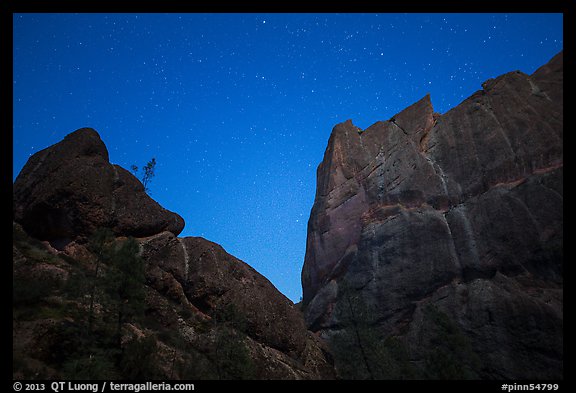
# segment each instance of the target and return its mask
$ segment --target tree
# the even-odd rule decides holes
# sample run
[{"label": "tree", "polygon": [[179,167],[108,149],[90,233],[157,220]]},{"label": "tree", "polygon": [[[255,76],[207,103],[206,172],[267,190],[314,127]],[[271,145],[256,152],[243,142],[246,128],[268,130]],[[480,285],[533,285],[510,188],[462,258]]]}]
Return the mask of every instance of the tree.
[{"label": "tree", "polygon": [[154,157],[145,165],[144,169],[144,173],[142,177],[142,182],[144,186],[146,192],[150,191],[149,190],[148,185],[153,177],[155,176],[155,171],[156,161]]},{"label": "tree", "polygon": [[121,329],[123,324],[128,321],[133,321],[143,315],[145,300],[144,284],[145,280],[144,264],[138,254],[139,250],[139,246],[135,239],[129,238],[117,247],[110,259],[110,264],[106,275],[104,287],[109,301],[109,305],[116,316],[116,336],[118,347],[121,348]]},{"label": "tree", "polygon": [[[141,179],[140,179],[144,187],[144,188],[147,193],[150,191],[148,186],[152,179],[155,175],[155,171],[156,161],[154,157],[143,167],[143,171]],[[131,170],[136,177],[138,174],[139,168],[135,165],[131,165]]]},{"label": "tree", "polygon": [[127,343],[121,357],[120,364],[120,370],[123,378],[132,380],[137,379],[156,379],[161,377],[158,369],[157,346],[157,339],[152,335],[141,338],[135,338]]},{"label": "tree", "polygon": [[248,323],[245,316],[232,302],[216,309],[212,316],[216,332],[213,351],[214,362],[216,367],[216,371],[219,379],[230,379],[239,380],[254,379],[255,368],[251,358],[249,350],[246,344],[246,332],[248,328]]},{"label": "tree", "polygon": [[[53,349],[61,363],[64,377],[72,379],[88,379],[121,376],[128,378],[139,377],[135,364],[139,363],[149,375],[155,364],[155,357],[151,355],[155,349],[155,338],[144,340],[134,340],[123,346],[121,341],[123,323],[139,321],[144,309],[145,283],[144,266],[138,254],[139,248],[138,243],[132,238],[122,241],[116,240],[109,229],[98,229],[89,240],[88,247],[95,257],[94,271],[87,275],[81,269],[69,278],[70,294],[76,299],[86,299],[86,303],[79,307],[76,316],[61,328],[61,338]],[[100,311],[96,313],[97,305]]]},{"label": "tree", "polygon": [[226,379],[240,380],[253,379],[255,370],[248,348],[245,343],[245,335],[229,326],[225,325],[216,328],[216,334],[213,353],[217,372],[219,379]]},{"label": "tree", "polygon": [[94,253],[96,257],[96,263],[89,295],[90,302],[89,306],[88,325],[88,332],[92,332],[94,317],[94,306],[96,298],[96,294],[100,278],[99,275],[102,263],[105,263],[109,261],[111,257],[110,243],[114,240],[113,233],[109,228],[98,228],[93,234],[90,239],[88,247],[90,251]]}]

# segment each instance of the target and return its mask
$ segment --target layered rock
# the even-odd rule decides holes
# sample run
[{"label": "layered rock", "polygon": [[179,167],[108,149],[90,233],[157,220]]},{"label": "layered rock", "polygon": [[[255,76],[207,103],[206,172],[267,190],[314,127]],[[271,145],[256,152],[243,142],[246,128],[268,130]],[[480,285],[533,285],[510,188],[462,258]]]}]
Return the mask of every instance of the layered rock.
[{"label": "layered rock", "polygon": [[482,89],[442,116],[434,112],[428,95],[389,120],[376,123],[363,131],[348,121],[334,127],[322,162],[319,166],[316,197],[309,220],[306,254],[302,275],[305,315],[309,327],[329,337],[343,328],[337,311],[342,284],[360,292],[367,303],[377,310],[377,327],[384,336],[403,337],[415,362],[422,360],[424,351],[431,346],[422,310],[432,305],[453,318],[470,339],[481,360],[479,375],[488,378],[557,378],[562,376],[563,135],[563,57],[561,53],[531,75],[515,71],[485,82]]},{"label": "layered rock", "polygon": [[184,227],[184,220],[177,214],[163,208],[147,195],[141,182],[121,166],[110,164],[106,147],[95,130],[88,128],[82,128],[66,136],[64,140],[31,156],[14,182],[13,199],[14,220],[22,224],[25,229],[36,238],[50,241],[60,248],[72,240],[88,236],[100,227],[111,228],[117,235],[149,236],[166,230],[178,235]]}]

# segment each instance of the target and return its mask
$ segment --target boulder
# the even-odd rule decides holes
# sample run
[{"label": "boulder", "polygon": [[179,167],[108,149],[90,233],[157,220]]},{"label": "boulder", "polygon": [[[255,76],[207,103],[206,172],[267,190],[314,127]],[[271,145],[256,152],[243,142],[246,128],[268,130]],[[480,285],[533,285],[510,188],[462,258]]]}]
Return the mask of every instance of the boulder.
[{"label": "boulder", "polygon": [[22,224],[23,228],[36,238],[49,241],[56,247],[61,249],[69,242],[77,238],[85,238],[101,227],[111,228],[118,236],[147,236],[166,231],[179,234],[184,226],[184,220],[177,214],[163,208],[147,195],[141,182],[130,173],[121,167],[110,163],[106,147],[95,130],[88,128],[82,128],[66,136],[61,142],[40,151],[31,156],[14,182],[13,193],[14,220]]}]

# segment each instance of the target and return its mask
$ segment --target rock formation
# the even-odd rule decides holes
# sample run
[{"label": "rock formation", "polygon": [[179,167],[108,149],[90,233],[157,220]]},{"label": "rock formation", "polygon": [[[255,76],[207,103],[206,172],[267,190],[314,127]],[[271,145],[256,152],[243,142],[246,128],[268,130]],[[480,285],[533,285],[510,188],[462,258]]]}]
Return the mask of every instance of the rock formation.
[{"label": "rock formation", "polygon": [[[167,379],[309,379],[332,378],[334,374],[329,354],[324,344],[306,328],[301,311],[265,278],[248,265],[227,253],[221,246],[201,238],[191,237],[177,238],[185,223],[180,216],[163,208],[146,194],[140,181],[121,167],[109,163],[107,149],[95,130],[84,128],[71,133],[59,143],[37,153],[31,157],[14,183],[14,220],[13,269],[14,309],[13,334],[14,378],[135,378],[139,377]],[[122,253],[121,260],[128,260],[142,267],[143,279],[123,288],[113,281],[122,277],[123,271],[116,264],[128,237],[135,238],[139,255]],[[145,302],[138,317],[129,315],[130,306],[136,309],[139,301]],[[138,267],[124,267],[137,273]],[[128,291],[134,300],[127,301]]]},{"label": "rock formation", "polygon": [[59,248],[75,238],[89,236],[96,228],[108,227],[118,234],[142,237],[168,231],[178,235],[184,227],[184,220],[177,214],[163,208],[147,195],[141,182],[121,166],[110,164],[106,147],[95,130],[88,128],[82,128],[66,136],[64,140],[32,155],[14,182],[14,219],[18,222],[32,235],[40,239],[50,241]]},{"label": "rock formation", "polygon": [[126,170],[110,163],[105,145],[93,129],[78,129],[59,143],[33,155],[13,183],[13,378],[120,378],[199,379],[246,378],[269,379],[333,379],[332,353],[341,378],[417,378],[560,379],[563,372],[563,61],[562,52],[531,75],[515,71],[484,83],[482,89],[442,116],[434,112],[429,95],[388,120],[379,122],[362,131],[348,121],[335,126],[318,173],[316,197],[309,221],[305,261],[302,272],[304,314],[260,274],[213,242],[197,237],[178,238],[185,224],[180,215],[166,210],[148,196],[140,182]]},{"label": "rock formation", "polygon": [[563,53],[559,54],[530,75],[515,71],[485,82],[483,88],[443,115],[435,113],[428,95],[387,121],[379,121],[363,131],[349,121],[335,125],[317,173],[317,192],[309,220],[305,261],[302,272],[303,300],[306,321],[310,329],[330,339],[349,328],[343,321],[343,288],[359,294],[374,314],[373,327],[383,337],[397,338],[407,347],[411,364],[422,365],[434,346],[430,318],[425,318],[426,310],[433,309],[453,321],[479,360],[474,369],[476,377],[484,378],[537,379],[562,377],[563,312],[562,285],[563,225]]},{"label": "rock formation", "polygon": [[190,309],[195,314],[209,318],[233,304],[234,311],[242,316],[252,356],[258,364],[257,377],[265,379],[312,379],[322,377],[330,377],[332,370],[327,358],[327,350],[317,337],[306,329],[302,313],[264,277],[248,265],[229,254],[219,245],[199,237],[176,238],[171,232],[164,232],[157,235],[139,240],[142,247],[142,256],[148,265],[147,276],[150,286],[170,299]]}]

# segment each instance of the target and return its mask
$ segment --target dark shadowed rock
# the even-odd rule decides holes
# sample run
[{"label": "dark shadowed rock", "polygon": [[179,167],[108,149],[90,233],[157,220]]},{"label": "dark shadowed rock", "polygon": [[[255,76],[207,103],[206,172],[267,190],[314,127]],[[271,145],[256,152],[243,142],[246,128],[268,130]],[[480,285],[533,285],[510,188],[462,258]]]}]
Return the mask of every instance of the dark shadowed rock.
[{"label": "dark shadowed rock", "polygon": [[[110,353],[112,342],[118,343],[124,355],[143,338],[154,345],[154,355],[138,360],[140,366],[165,379],[224,379],[233,378],[274,379],[323,379],[335,377],[329,352],[324,343],[307,329],[302,312],[265,278],[248,265],[229,254],[220,246],[202,238],[177,238],[185,223],[180,216],[162,208],[146,194],[140,181],[123,168],[109,163],[107,149],[93,129],[81,129],[65,137],[63,141],[32,156],[14,183],[14,230],[13,241],[14,313],[13,335],[14,339],[15,377],[63,377],[82,369],[83,356],[87,356],[90,372],[98,369],[91,362],[108,369],[111,379],[126,374],[126,366],[104,361],[107,355],[96,354],[73,341],[79,331],[84,335],[99,330],[91,337]],[[117,255],[129,236],[137,238],[139,255],[129,260],[145,264],[145,274],[139,288],[131,294],[143,294],[145,315],[116,324],[113,330],[104,328],[110,321],[106,315],[124,315],[102,294],[104,285],[113,285],[112,280],[120,277],[112,255]],[[112,228],[113,234],[102,243],[86,241],[88,236],[101,227]],[[116,331],[121,338],[105,338],[112,331]],[[72,368],[67,357],[76,357]],[[122,261],[131,256],[122,253]]]},{"label": "dark shadowed rock", "polygon": [[108,151],[96,131],[89,128],[82,128],[66,136],[62,141],[31,156],[15,181],[13,195],[14,219],[21,224],[31,234],[40,239],[49,240],[60,248],[67,242],[78,237],[85,237],[100,227],[110,227],[117,235],[147,236],[164,231],[170,231],[177,235],[183,230],[184,222],[180,216],[163,208],[146,194],[140,181],[120,166],[109,163]]},{"label": "dark shadowed rock", "polygon": [[563,143],[562,57],[562,52],[531,75],[515,71],[485,82],[482,89],[442,116],[434,112],[428,95],[389,120],[378,122],[362,132],[349,121],[334,126],[322,163],[318,166],[316,199],[310,215],[305,262],[302,272],[303,302],[308,326],[329,338],[343,328],[338,305],[342,284],[357,291],[374,311],[374,327],[385,337],[396,336],[405,341],[415,364],[424,364],[427,354],[434,349],[433,327],[424,312],[433,306],[456,322],[480,360],[476,374],[484,378],[562,378]]},{"label": "dark shadowed rock", "polygon": [[209,320],[232,319],[239,324],[250,339],[251,350],[260,370],[259,378],[306,379],[333,378],[333,369],[327,358],[327,351],[322,343],[306,329],[302,313],[265,278],[247,264],[229,254],[219,245],[199,237],[178,238],[167,231],[158,235],[140,240],[142,247],[142,255],[148,266],[147,271],[148,280],[154,288],[173,300],[186,305]]}]

